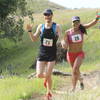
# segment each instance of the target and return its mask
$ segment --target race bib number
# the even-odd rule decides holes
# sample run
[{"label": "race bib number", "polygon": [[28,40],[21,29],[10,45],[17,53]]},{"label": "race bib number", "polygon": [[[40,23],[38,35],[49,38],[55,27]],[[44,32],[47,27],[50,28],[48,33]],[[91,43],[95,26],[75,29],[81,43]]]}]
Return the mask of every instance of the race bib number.
[{"label": "race bib number", "polygon": [[81,34],[75,34],[77,35],[73,35],[72,38],[72,42],[81,42],[82,41],[82,37]]},{"label": "race bib number", "polygon": [[50,47],[53,46],[53,40],[52,39],[48,39],[44,38],[43,41],[43,45],[46,46]]}]

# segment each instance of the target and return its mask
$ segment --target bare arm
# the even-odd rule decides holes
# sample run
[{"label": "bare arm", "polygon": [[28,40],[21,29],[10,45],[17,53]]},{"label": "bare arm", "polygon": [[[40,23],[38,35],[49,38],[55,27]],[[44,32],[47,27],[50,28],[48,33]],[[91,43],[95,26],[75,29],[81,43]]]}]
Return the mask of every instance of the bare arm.
[{"label": "bare arm", "polygon": [[67,38],[68,31],[65,31],[65,34],[62,41],[61,42],[62,48],[67,49],[68,47],[68,38],[67,40],[68,36]]},{"label": "bare arm", "polygon": [[62,32],[61,27],[58,23],[57,25],[57,29],[56,30],[59,37],[60,42],[62,38]]},{"label": "bare arm", "polygon": [[30,37],[33,42],[37,40],[39,36],[40,30],[42,25],[40,24],[37,28],[35,33],[33,35],[32,30],[32,25],[27,25],[27,29]]},{"label": "bare arm", "polygon": [[94,20],[89,23],[83,25],[86,29],[91,27],[95,25],[98,21],[100,17],[100,16],[97,16]]}]

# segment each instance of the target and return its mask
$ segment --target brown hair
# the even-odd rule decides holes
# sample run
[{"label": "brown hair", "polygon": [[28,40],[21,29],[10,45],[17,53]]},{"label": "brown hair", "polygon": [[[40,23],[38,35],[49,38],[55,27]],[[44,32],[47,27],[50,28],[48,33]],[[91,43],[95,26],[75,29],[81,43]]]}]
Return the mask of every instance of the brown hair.
[{"label": "brown hair", "polygon": [[87,34],[86,28],[81,24],[80,24],[79,28],[80,30],[83,34]]}]

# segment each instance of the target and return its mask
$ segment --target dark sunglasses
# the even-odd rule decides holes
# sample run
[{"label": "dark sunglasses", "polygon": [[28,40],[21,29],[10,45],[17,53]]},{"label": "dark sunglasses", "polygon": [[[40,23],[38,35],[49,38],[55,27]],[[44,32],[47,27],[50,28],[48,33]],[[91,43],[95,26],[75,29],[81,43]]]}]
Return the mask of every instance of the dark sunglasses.
[{"label": "dark sunglasses", "polygon": [[44,13],[44,16],[50,16],[52,14]]},{"label": "dark sunglasses", "polygon": [[72,22],[74,23],[79,23],[80,21],[79,20],[75,20],[75,21]]}]

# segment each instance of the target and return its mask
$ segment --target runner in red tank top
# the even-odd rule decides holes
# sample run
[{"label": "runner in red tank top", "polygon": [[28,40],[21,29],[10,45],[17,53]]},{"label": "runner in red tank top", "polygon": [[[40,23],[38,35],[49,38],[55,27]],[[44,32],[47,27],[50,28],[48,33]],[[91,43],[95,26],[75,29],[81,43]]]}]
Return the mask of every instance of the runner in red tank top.
[{"label": "runner in red tank top", "polygon": [[72,91],[74,91],[76,87],[77,81],[80,80],[80,83],[81,89],[84,89],[84,86],[83,81],[80,77],[80,71],[79,69],[82,63],[84,58],[83,45],[84,34],[88,34],[86,33],[86,29],[87,29],[94,25],[98,22],[98,20],[100,17],[100,16],[96,16],[96,19],[95,19],[91,22],[87,24],[82,25],[80,22],[80,18],[78,16],[74,16],[73,18],[72,16],[72,28],[66,31],[65,34],[64,39],[61,43],[63,48],[67,48],[68,52],[67,53],[67,60],[70,65],[71,65],[72,69],[72,82],[73,86]]}]

